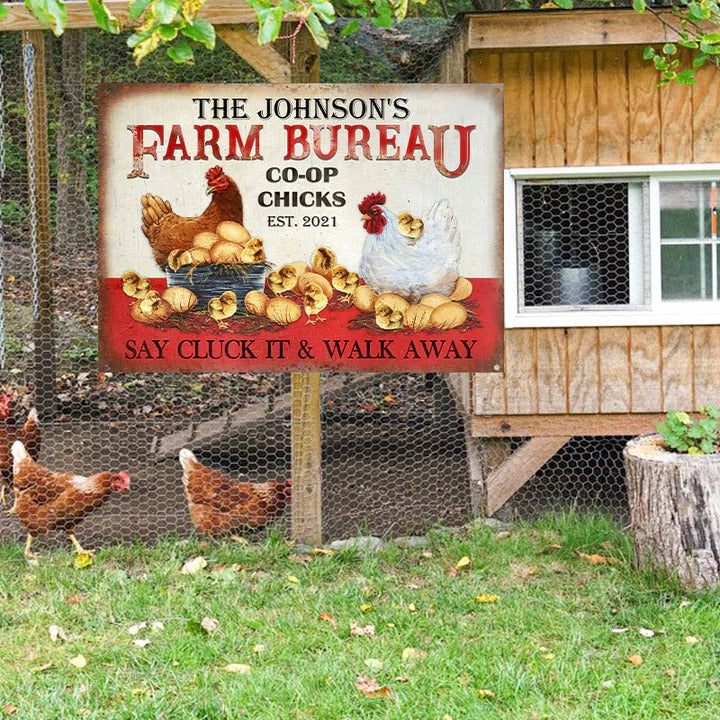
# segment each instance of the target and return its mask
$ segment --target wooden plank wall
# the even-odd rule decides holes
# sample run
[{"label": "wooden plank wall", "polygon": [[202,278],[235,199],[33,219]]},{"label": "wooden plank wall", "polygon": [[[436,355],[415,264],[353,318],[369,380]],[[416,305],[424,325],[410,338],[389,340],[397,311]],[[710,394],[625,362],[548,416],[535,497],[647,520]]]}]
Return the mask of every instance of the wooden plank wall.
[{"label": "wooden plank wall", "polygon": [[[465,64],[468,82],[505,83],[505,167],[525,167],[720,162],[720,79],[713,68],[699,70],[697,86],[656,87],[654,69],[642,59],[643,47],[609,47],[468,53]],[[518,329],[505,332],[505,373],[476,374],[473,378],[474,412],[484,415],[650,413],[678,409],[694,409],[700,403],[715,402],[720,395],[720,373],[717,369],[720,352],[720,327],[715,326],[677,327]]]}]

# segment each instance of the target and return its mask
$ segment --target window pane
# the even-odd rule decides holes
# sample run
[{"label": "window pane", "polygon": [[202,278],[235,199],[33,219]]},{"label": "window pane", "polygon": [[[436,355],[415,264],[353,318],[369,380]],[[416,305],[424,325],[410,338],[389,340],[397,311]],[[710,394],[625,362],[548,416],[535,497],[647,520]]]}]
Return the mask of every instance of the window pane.
[{"label": "window pane", "polygon": [[629,182],[621,180],[608,182],[587,181],[529,182],[521,184],[522,250],[522,273],[524,292],[521,302],[525,307],[540,306],[627,305],[630,301],[629,204]]},{"label": "window pane", "polygon": [[663,246],[661,251],[662,271],[662,297],[667,300],[680,299],[712,299],[712,274],[711,251],[710,245],[702,246],[698,244],[674,244]]},{"label": "window pane", "polygon": [[661,215],[661,236],[663,240],[670,239],[689,239],[694,240],[711,238],[710,209],[710,202],[711,184],[707,182],[661,182],[660,187]]}]

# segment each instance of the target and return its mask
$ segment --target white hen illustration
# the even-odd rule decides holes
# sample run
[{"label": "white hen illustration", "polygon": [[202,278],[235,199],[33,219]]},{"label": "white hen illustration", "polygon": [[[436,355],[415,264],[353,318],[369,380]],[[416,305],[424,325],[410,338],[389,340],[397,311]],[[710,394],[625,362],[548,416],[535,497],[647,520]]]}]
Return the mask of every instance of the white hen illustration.
[{"label": "white hen illustration", "polygon": [[382,193],[375,193],[365,197],[358,207],[362,215],[363,225],[367,233],[360,260],[359,271],[362,278],[377,293],[394,292],[415,301],[427,293],[435,292],[447,295],[451,293],[459,276],[458,265],[460,254],[460,241],[457,221],[446,199],[438,201],[422,215],[423,232],[415,239],[401,233],[397,216],[384,207],[387,197]]}]

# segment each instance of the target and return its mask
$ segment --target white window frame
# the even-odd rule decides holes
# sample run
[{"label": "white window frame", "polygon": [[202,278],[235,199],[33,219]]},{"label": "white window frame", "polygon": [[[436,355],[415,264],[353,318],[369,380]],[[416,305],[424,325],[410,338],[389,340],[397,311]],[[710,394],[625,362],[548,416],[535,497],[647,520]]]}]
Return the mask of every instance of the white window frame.
[{"label": "white window frame", "polygon": [[[720,164],[678,165],[642,165],[574,167],[516,168],[506,170],[504,184],[504,272],[505,324],[506,328],[682,325],[695,324],[720,324],[720,300],[685,300],[663,301],[661,295],[660,192],[660,181],[720,181]],[[647,305],[635,306],[623,305],[616,308],[607,306],[597,309],[586,306],[572,309],[534,308],[519,308],[519,267],[516,180],[553,180],[566,178],[592,178],[644,179],[648,181],[648,211],[644,221],[649,222],[649,232],[643,233],[642,260],[636,255],[631,262],[631,274],[640,262],[643,266],[644,277],[642,281],[649,294]]]}]

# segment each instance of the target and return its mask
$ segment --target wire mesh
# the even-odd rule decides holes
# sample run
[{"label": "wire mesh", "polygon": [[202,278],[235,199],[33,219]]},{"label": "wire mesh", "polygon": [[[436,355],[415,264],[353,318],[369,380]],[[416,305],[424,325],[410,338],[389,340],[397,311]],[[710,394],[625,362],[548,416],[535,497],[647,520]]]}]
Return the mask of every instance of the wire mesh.
[{"label": "wire mesh", "polygon": [[[199,51],[194,66],[178,66],[162,56],[152,57],[136,68],[123,44],[94,31],[69,31],[60,39],[46,37],[53,244],[52,260],[53,300],[51,350],[39,349],[32,305],[36,300],[32,269],[32,207],[29,199],[23,56],[19,33],[0,33],[4,83],[3,89],[5,173],[0,194],[2,201],[7,369],[0,371],[0,390],[11,402],[9,417],[0,418],[0,456],[5,484],[9,484],[8,447],[25,426],[39,378],[54,372],[54,416],[40,415],[42,441],[37,460],[44,466],[71,474],[63,479],[75,495],[97,491],[105,501],[45,534],[43,525],[36,528],[42,542],[66,542],[61,532],[76,529],[81,542],[92,546],[208,531],[198,506],[208,506],[223,514],[213,518],[227,533],[258,533],[272,526],[286,533],[290,526],[287,479],[291,477],[290,392],[288,374],[116,374],[97,372],[97,95],[100,82],[258,82],[262,79],[227,47],[219,45],[214,54]],[[473,517],[465,416],[441,375],[361,374],[325,374],[322,378],[322,502],[324,538],[346,537],[365,532],[390,536],[422,533],[434,524],[459,525]],[[326,82],[419,81],[431,79],[443,48],[455,31],[450,22],[434,20],[428,23],[405,23],[401,32],[378,32],[337,43],[322,59],[322,80]],[[600,441],[573,443],[512,501],[515,516],[533,515],[539,508],[571,504],[580,493],[592,505],[592,495],[618,467],[619,445]],[[20,541],[28,528],[19,515],[0,517],[0,541]],[[602,501],[618,514],[625,502],[614,478]],[[185,448],[209,471],[200,470],[188,454],[184,471],[178,457]],[[80,480],[103,470],[115,474],[99,480]],[[199,486],[188,479],[194,469],[205,474]],[[55,478],[42,492],[58,492]],[[130,492],[124,492],[125,475],[130,475]],[[558,485],[557,472],[567,479]],[[255,484],[238,485],[238,478]]]}]

